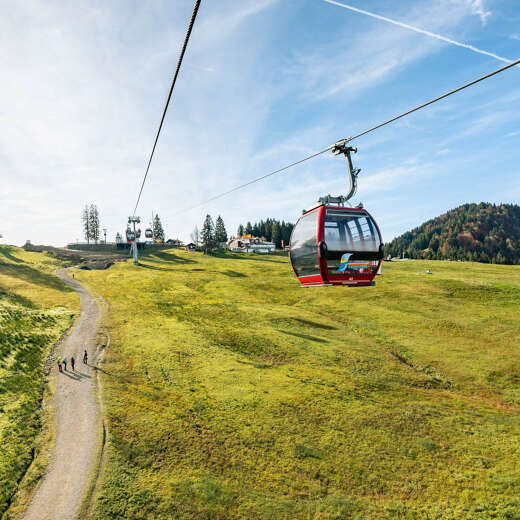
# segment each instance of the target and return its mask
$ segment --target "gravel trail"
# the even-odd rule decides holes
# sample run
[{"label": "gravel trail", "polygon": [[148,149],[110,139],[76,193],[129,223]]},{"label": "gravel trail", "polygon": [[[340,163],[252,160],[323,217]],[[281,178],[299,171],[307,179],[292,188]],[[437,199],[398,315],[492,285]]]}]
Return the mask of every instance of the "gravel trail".
[{"label": "gravel trail", "polygon": [[[96,301],[81,284],[69,277],[65,269],[60,269],[57,275],[78,293],[81,303],[81,314],[70,334],[63,341],[56,354],[67,359],[67,372],[59,373],[55,362],[52,370],[55,386],[53,401],[56,417],[56,433],[55,444],[49,468],[39,484],[34,496],[24,514],[21,520],[73,520],[77,517],[81,503],[88,486],[100,441],[100,417],[99,406],[96,395],[96,375],[94,367],[96,360],[96,339],[101,313]],[[76,361],[76,371],[71,371],[70,360],[73,355]],[[83,353],[86,348],[89,358],[87,366],[83,362]]]}]

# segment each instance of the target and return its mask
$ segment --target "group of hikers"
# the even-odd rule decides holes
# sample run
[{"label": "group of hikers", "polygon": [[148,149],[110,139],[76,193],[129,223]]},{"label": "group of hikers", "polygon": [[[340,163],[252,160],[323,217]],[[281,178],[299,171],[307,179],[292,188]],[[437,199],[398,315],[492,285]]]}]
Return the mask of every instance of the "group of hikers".
[{"label": "group of hikers", "polygon": [[[63,358],[59,357],[57,361],[58,368],[59,372],[62,372],[67,370],[67,358]],[[72,371],[75,371],[75,358],[71,355],[70,362],[70,363]],[[88,363],[88,354],[86,350],[84,350],[83,361],[84,365]]]}]

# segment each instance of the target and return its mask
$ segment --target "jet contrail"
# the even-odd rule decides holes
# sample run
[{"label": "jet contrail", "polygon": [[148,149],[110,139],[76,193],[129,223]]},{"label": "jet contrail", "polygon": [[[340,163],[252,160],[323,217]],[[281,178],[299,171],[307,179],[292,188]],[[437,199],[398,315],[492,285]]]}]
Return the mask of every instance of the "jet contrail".
[{"label": "jet contrail", "polygon": [[514,61],[478,48],[471,45],[459,42],[438,34],[415,27],[389,18],[339,2],[332,0],[322,0],[325,2],[359,13],[405,28],[437,39],[460,47],[466,48],[477,53],[489,56],[503,62],[511,63]]}]

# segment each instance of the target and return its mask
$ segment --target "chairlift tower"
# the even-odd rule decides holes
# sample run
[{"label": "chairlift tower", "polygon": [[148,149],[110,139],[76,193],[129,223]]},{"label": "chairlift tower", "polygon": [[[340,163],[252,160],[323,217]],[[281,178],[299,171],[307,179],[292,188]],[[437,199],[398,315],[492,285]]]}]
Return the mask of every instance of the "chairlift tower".
[{"label": "chairlift tower", "polygon": [[137,245],[138,235],[136,228],[136,224],[140,224],[140,218],[136,216],[129,216],[128,219],[128,224],[129,226],[133,226],[134,238],[132,242],[131,251],[133,254],[133,259],[134,265],[138,265],[138,249]]}]

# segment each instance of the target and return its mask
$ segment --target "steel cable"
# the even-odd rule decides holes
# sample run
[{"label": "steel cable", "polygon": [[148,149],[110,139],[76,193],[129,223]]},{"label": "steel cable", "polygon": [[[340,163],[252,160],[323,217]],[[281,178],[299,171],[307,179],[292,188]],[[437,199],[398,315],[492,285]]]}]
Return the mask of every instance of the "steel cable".
[{"label": "steel cable", "polygon": [[169,92],[160,122],[146,170],[140,189],[136,204],[133,213],[134,217],[136,212],[149,171],[159,137],[170,101],[176,82],[187,46],[198,11],[201,1],[202,0],[196,0],[183,44]]},{"label": "steel cable", "polygon": [[520,59],[519,59],[461,86],[390,119],[384,122],[378,124],[362,132],[348,138],[342,139],[322,150],[278,169],[221,193],[203,201],[195,205],[184,209],[174,214],[175,215],[193,210],[222,197],[286,170],[333,149],[336,145],[347,143],[376,130],[410,114],[428,106],[456,93],[478,83],[520,64]]}]

